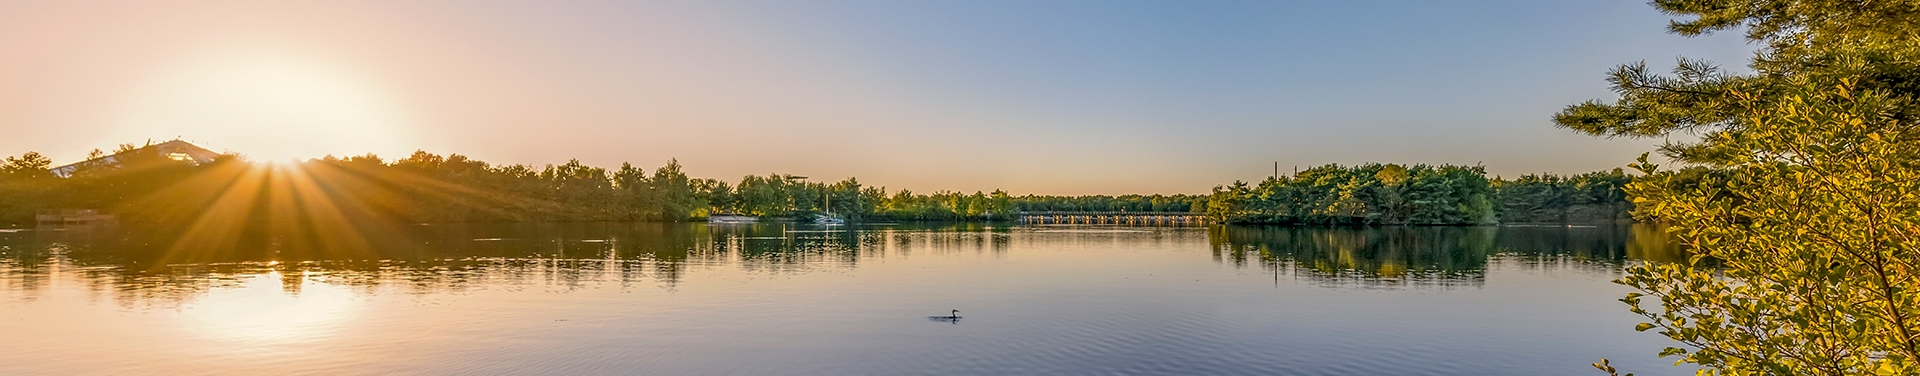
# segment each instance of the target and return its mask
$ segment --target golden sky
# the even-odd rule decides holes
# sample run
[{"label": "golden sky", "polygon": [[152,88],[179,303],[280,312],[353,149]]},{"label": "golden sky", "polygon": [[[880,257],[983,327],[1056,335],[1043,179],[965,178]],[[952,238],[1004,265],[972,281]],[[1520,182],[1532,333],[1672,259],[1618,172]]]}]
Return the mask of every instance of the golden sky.
[{"label": "golden sky", "polygon": [[650,169],[676,157],[696,176],[735,180],[743,174],[790,173],[828,181],[856,175],[866,184],[925,191],[1006,189],[1017,194],[1201,193],[1215,184],[1264,178],[1277,160],[1283,167],[1372,162],[1486,164],[1494,174],[1575,173],[1622,166],[1658,140],[1601,140],[1552,128],[1547,117],[1566,103],[1609,97],[1601,75],[1614,64],[1643,60],[1663,66],[1682,54],[1737,64],[1752,50],[1733,36],[1689,39],[1660,33],[1666,19],[1637,1],[1450,5],[1421,2],[1347,5],[1087,3],[699,2],[427,2],[278,1],[111,2],[0,2],[0,133],[0,154],[41,151],[62,165],[119,143],[182,138],[208,148],[266,160],[372,153],[395,158],[417,149],[466,155],[496,163],[557,164],[571,158],[610,168],[625,160]]}]

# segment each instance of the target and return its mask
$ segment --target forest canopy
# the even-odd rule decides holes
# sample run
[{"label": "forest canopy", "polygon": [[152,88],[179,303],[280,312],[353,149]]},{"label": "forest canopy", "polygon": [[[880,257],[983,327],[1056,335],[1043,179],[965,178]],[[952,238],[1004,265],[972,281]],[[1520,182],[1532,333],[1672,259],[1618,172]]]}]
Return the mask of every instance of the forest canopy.
[{"label": "forest canopy", "polygon": [[1472,225],[1502,223],[1611,223],[1631,220],[1632,205],[1626,201],[1622,188],[1631,179],[1620,170],[1563,176],[1549,174],[1526,175],[1514,180],[1487,178],[1483,167],[1380,164],[1345,166],[1331,164],[1303,170],[1291,176],[1277,176],[1251,186],[1243,182],[1214,188],[1206,203],[1205,212],[1219,222],[1247,224],[1330,225]]},{"label": "forest canopy", "polygon": [[1206,195],[1013,195],[1005,191],[979,192],[889,190],[850,178],[836,182],[819,182],[788,174],[749,175],[735,182],[689,176],[677,160],[649,170],[626,163],[611,169],[586,165],[574,159],[557,165],[495,165],[458,154],[442,155],[419,151],[400,159],[387,160],[375,155],[318,158],[295,164],[259,164],[228,154],[205,164],[170,159],[129,143],[115,150],[114,163],[84,163],[65,178],[52,173],[52,162],[36,152],[8,158],[0,168],[0,225],[30,223],[37,209],[98,209],[134,222],[182,221],[183,214],[218,210],[245,212],[240,216],[262,221],[270,207],[322,210],[333,218],[413,223],[554,221],[687,221],[718,214],[804,219],[823,214],[864,221],[971,221],[1014,220],[1020,212],[1203,212],[1225,223],[1309,225],[1466,225],[1505,222],[1603,222],[1623,220],[1630,208],[1619,189],[1628,178],[1618,170],[1569,176],[1529,175],[1510,181],[1487,177],[1481,167],[1375,164],[1350,167],[1326,165],[1251,186],[1237,182]]}]

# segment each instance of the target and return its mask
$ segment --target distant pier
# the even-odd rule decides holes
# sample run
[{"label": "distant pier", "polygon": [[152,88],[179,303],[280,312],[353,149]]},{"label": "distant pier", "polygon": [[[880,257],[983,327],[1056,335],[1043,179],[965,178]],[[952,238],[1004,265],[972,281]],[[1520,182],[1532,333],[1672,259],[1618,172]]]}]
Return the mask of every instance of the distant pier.
[{"label": "distant pier", "polygon": [[1204,213],[1182,212],[1143,212],[1121,211],[1032,211],[1019,213],[1019,221],[1024,224],[1096,224],[1119,225],[1176,226],[1190,226],[1203,225],[1211,223]]},{"label": "distant pier", "polygon": [[36,223],[39,228],[58,228],[112,225],[117,224],[116,218],[111,215],[101,214],[94,210],[86,209],[51,209],[36,211]]}]

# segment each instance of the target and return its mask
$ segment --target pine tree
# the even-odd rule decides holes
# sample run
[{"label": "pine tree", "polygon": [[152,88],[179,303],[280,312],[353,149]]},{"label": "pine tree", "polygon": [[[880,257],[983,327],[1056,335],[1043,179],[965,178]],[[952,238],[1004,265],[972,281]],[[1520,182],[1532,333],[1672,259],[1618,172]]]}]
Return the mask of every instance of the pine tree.
[{"label": "pine tree", "polygon": [[[1671,76],[1651,75],[1643,63],[1618,67],[1609,79],[1622,97],[1613,103],[1589,102],[1571,106],[1554,117],[1558,125],[1594,135],[1659,137],[1680,133],[1698,134],[1698,141],[1665,145],[1659,151],[1677,162],[1695,166],[1683,172],[1664,170],[1643,159],[1632,166],[1647,174],[1626,187],[1639,212],[1671,223],[1670,231],[1695,253],[1687,263],[1631,266],[1620,283],[1642,290],[1622,300],[1649,320],[1635,329],[1654,330],[1691,348],[1670,347],[1659,354],[1704,367],[1704,373],[1732,375],[1920,374],[1920,252],[1920,133],[1913,125],[1920,115],[1920,0],[1655,0],[1652,6],[1687,19],[1673,22],[1669,31],[1688,36],[1743,28],[1749,40],[1764,46],[1750,62],[1754,73],[1735,75],[1705,62],[1682,59]],[[1658,307],[1642,306],[1645,297],[1658,298]]]}]

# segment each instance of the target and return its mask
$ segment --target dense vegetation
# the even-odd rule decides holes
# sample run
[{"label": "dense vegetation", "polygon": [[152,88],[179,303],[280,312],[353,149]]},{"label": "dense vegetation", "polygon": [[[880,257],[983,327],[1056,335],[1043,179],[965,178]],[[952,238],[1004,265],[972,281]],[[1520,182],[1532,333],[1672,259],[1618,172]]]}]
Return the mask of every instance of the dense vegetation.
[{"label": "dense vegetation", "polygon": [[1411,168],[1390,164],[1369,164],[1351,167],[1328,165],[1307,169],[1292,176],[1271,178],[1252,188],[1239,181],[1230,186],[1215,188],[1207,207],[1207,214],[1217,220],[1234,223],[1344,225],[1367,224],[1429,224],[1440,225],[1493,223],[1497,220],[1493,187],[1481,167],[1415,165]]},{"label": "dense vegetation", "polygon": [[[651,171],[626,164],[611,170],[572,162],[548,166],[494,165],[456,154],[444,156],[421,152],[391,162],[372,155],[318,159],[295,165],[256,165],[231,157],[198,166],[161,157],[125,144],[118,164],[92,164],[63,179],[48,173],[50,162],[36,153],[8,158],[0,170],[0,224],[30,223],[33,210],[55,208],[95,208],[137,219],[151,212],[154,203],[213,205],[219,193],[243,184],[257,195],[231,199],[252,203],[294,190],[295,200],[339,207],[332,215],[410,222],[625,221],[682,221],[721,213],[804,219],[827,212],[850,219],[876,221],[1010,220],[1021,211],[1205,212],[1222,222],[1256,224],[1333,225],[1411,224],[1420,225],[1459,225],[1504,222],[1602,222],[1626,218],[1627,205],[1619,188],[1628,178],[1619,171],[1571,176],[1531,175],[1512,181],[1486,178],[1481,167],[1370,165],[1351,167],[1323,166],[1249,187],[1242,183],[1216,189],[1212,195],[1012,196],[1003,191],[966,193],[943,191],[926,194],[865,186],[855,178],[827,184],[789,175],[746,176],[736,183],[689,177],[675,160]],[[183,205],[171,211],[199,211]]]},{"label": "dense vegetation", "polygon": [[1368,164],[1357,166],[1326,165],[1301,171],[1291,176],[1271,178],[1251,187],[1243,182],[1215,188],[1206,201],[1205,212],[1220,222],[1250,224],[1328,225],[1408,224],[1415,225],[1466,225],[1500,223],[1604,223],[1630,220],[1631,206],[1620,189],[1631,179],[1621,171],[1597,172],[1564,177],[1556,175],[1527,175],[1515,180],[1488,179],[1482,167],[1414,165],[1410,168],[1392,164]]},{"label": "dense vegetation", "polygon": [[[71,178],[61,178],[50,172],[51,160],[37,153],[29,152],[17,157],[6,157],[0,167],[0,225],[32,224],[35,210],[62,208],[135,209],[113,211],[136,211],[140,209],[128,206],[134,198],[155,197],[170,187],[175,187],[207,171],[239,162],[228,156],[200,167],[174,161],[153,153],[129,153],[120,159],[121,164],[110,166],[83,166],[74,171]],[[122,145],[117,151],[130,151],[138,148],[132,145]]]},{"label": "dense vegetation", "polygon": [[772,174],[765,176],[746,176],[736,186],[709,179],[696,180],[695,197],[709,206],[694,215],[704,216],[710,213],[730,213],[768,217],[803,217],[825,213],[829,204],[833,215],[856,219],[877,220],[919,220],[942,221],[967,220],[1010,220],[1018,211],[1011,196],[1002,191],[968,194],[946,191],[923,195],[906,190],[890,193],[883,187],[864,187],[854,178],[831,184],[810,182],[791,175]]},{"label": "dense vegetation", "polygon": [[1606,172],[1593,172],[1569,176],[1545,175],[1526,175],[1514,180],[1494,180],[1493,185],[1500,199],[1500,220],[1504,223],[1593,223],[1631,221],[1633,206],[1626,198],[1623,189],[1633,179],[1619,169]]},{"label": "dense vegetation", "polygon": [[[251,213],[261,207],[299,202],[299,208],[315,208],[321,203],[334,207],[329,215],[408,222],[581,221],[676,221],[702,218],[711,213],[733,213],[772,217],[806,217],[832,209],[835,215],[868,220],[1006,220],[1018,212],[1017,199],[1001,191],[986,193],[937,192],[926,194],[864,186],[853,178],[831,184],[807,181],[788,175],[747,176],[737,184],[688,177],[676,161],[651,171],[624,164],[613,170],[583,165],[577,161],[541,167],[522,165],[493,165],[456,154],[445,156],[422,152],[387,162],[374,155],[318,159],[292,166],[251,164],[230,156],[211,163],[196,165],[137,151],[142,148],[124,144],[117,164],[90,164],[64,179],[48,172],[51,162],[36,152],[6,159],[0,170],[0,225],[31,223],[34,210],[57,208],[96,208],[136,221],[161,212],[155,205],[171,205],[165,212],[243,209]],[[223,197],[244,204],[220,204]],[[256,194],[234,195],[241,190]]]},{"label": "dense vegetation", "polygon": [[[1662,0],[1651,3],[1662,11],[1690,18],[1672,22],[1669,30],[1686,36],[1739,28],[1762,49],[1750,62],[1753,74],[1731,74],[1705,62],[1682,60],[1671,77],[1648,73],[1643,63],[1619,67],[1610,80],[1621,97],[1612,103],[1594,101],[1571,106],[1555,117],[1560,126],[1595,135],[1660,137],[1677,133],[1699,135],[1696,142],[1670,144],[1659,151],[1687,166],[1680,170],[1663,169],[1644,159],[1632,166],[1646,175],[1626,187],[1642,216],[1661,218],[1694,255],[1685,262],[1636,265],[1618,282],[1641,291],[1622,299],[1631,311],[1648,319],[1635,329],[1655,331],[1684,345],[1659,352],[1705,368],[1701,375],[1920,375],[1920,258],[1920,107],[1920,1],[1744,0]],[[1604,362],[1594,366],[1610,373],[1618,372]]]},{"label": "dense vegetation", "polygon": [[1178,194],[1174,195],[1126,195],[1114,196],[1100,195],[1078,196],[1046,196],[1028,195],[1017,198],[1016,203],[1021,211],[1117,211],[1140,212],[1197,212],[1204,211],[1207,196]]}]

